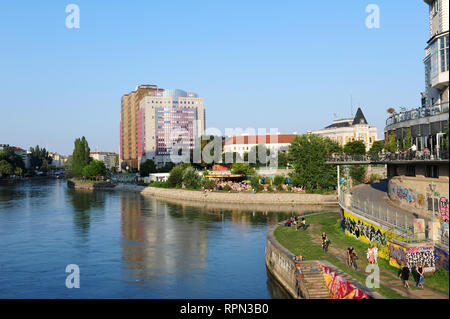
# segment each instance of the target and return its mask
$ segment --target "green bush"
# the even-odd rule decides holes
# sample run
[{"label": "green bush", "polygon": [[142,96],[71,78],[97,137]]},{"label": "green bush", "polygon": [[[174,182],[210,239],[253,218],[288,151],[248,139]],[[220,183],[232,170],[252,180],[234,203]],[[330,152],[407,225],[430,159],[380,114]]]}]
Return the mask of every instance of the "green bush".
[{"label": "green bush", "polygon": [[185,187],[189,189],[196,189],[200,188],[201,178],[194,168],[190,167],[186,167],[183,172],[183,176],[182,180]]},{"label": "green bush", "polygon": [[285,178],[283,175],[276,175],[274,179],[273,184],[276,186],[280,186],[284,184]]},{"label": "green bush", "polygon": [[167,181],[155,181],[151,183],[150,186],[154,187],[165,188],[169,188],[169,185]]},{"label": "green bush", "polygon": [[250,180],[250,184],[253,189],[253,190],[258,191],[258,186],[260,185],[259,180],[260,182],[260,176],[252,176]]},{"label": "green bush", "polygon": [[207,189],[214,189],[215,185],[215,181],[211,179],[204,178],[201,183],[204,188]]},{"label": "green bush", "polygon": [[82,176],[86,178],[90,178],[100,176],[105,176],[107,170],[105,165],[103,161],[93,160],[89,164],[82,169]]},{"label": "green bush", "polygon": [[366,175],[366,167],[362,165],[352,165],[350,168],[350,175],[352,178],[355,184],[359,184],[363,183],[363,181]]},{"label": "green bush", "polygon": [[183,181],[183,174],[184,168],[181,166],[175,166],[170,172],[170,174],[167,182],[168,182],[169,187],[176,188],[174,187],[181,188]]},{"label": "green bush", "polygon": [[370,183],[374,183],[380,180],[381,180],[381,176],[377,174],[371,174],[369,181],[370,179]]},{"label": "green bush", "polygon": [[255,171],[250,165],[243,163],[234,163],[232,166],[232,173],[235,174],[242,174],[246,176],[249,176],[254,175]]},{"label": "green bush", "polygon": [[229,192],[227,191],[231,191],[231,187],[229,185],[225,185],[223,189],[223,190]]}]

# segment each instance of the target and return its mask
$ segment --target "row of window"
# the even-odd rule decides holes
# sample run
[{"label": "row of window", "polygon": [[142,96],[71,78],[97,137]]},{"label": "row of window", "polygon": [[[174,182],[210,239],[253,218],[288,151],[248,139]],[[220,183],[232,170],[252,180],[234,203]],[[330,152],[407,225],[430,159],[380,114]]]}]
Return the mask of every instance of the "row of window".
[{"label": "row of window", "polygon": [[[439,166],[437,165],[426,165],[425,168],[425,177],[430,178],[439,178]],[[416,166],[411,165],[406,167],[406,176],[410,176],[415,177],[416,175]],[[394,175],[397,176],[398,176],[397,167],[395,167]]]}]

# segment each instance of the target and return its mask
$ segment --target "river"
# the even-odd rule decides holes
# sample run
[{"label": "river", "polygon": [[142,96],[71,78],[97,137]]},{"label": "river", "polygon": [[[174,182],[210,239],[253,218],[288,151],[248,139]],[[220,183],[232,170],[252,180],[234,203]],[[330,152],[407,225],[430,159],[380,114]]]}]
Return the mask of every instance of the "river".
[{"label": "river", "polygon": [[[69,189],[64,180],[43,180],[8,186],[0,186],[0,298],[243,298],[290,298],[267,273],[265,265],[265,238],[268,225],[287,218],[291,213],[277,213],[248,211],[212,210],[173,204],[140,194],[109,191],[86,192]],[[80,288],[66,288],[66,278],[71,274],[65,270],[70,263],[79,267]]]}]

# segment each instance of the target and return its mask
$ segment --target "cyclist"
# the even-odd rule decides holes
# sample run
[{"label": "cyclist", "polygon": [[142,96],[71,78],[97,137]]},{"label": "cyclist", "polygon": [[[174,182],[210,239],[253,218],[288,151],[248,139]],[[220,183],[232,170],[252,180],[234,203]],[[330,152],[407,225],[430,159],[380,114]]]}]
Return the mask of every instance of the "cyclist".
[{"label": "cyclist", "polygon": [[321,236],[322,243],[322,247],[324,251],[325,252],[326,252],[329,244],[329,241],[327,236],[325,232],[323,232]]},{"label": "cyclist", "polygon": [[355,250],[351,245],[347,250],[348,264],[350,266],[354,266],[356,270],[356,265],[354,261],[354,258],[357,257],[357,254]]}]

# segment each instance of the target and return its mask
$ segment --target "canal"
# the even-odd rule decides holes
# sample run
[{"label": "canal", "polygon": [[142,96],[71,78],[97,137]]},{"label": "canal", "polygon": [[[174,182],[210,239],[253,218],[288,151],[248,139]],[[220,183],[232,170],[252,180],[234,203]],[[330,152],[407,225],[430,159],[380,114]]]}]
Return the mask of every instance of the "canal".
[{"label": "canal", "polygon": [[[47,180],[0,187],[0,298],[285,298],[289,297],[266,271],[264,255],[267,226],[287,218],[291,213],[215,210],[177,205],[138,194],[109,191],[85,192],[68,189],[64,180]],[[66,284],[66,267],[70,264],[78,265],[80,272],[80,288],[67,289]]]}]

